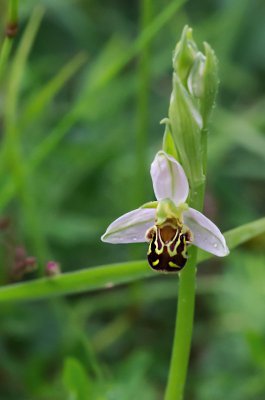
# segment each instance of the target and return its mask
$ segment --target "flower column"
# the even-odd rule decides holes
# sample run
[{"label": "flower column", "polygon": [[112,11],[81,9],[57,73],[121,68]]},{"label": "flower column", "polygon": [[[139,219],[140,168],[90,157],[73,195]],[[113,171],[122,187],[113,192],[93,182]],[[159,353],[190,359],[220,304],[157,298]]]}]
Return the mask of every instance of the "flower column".
[{"label": "flower column", "polygon": [[[169,117],[164,120],[166,126],[163,149],[175,156],[181,163],[186,173],[189,182],[190,190],[188,202],[190,206],[200,211],[203,209],[207,153],[207,124],[209,115],[214,103],[218,84],[216,59],[213,51],[208,44],[204,42],[204,54],[198,50],[197,46],[192,37],[192,29],[185,27],[180,41],[177,45],[173,57],[173,89],[169,109]],[[170,368],[165,396],[165,400],[183,400],[191,343],[193,326],[195,295],[195,277],[196,271],[197,249],[193,246],[190,250],[190,256],[186,267],[180,273],[176,322],[174,340]]]}]

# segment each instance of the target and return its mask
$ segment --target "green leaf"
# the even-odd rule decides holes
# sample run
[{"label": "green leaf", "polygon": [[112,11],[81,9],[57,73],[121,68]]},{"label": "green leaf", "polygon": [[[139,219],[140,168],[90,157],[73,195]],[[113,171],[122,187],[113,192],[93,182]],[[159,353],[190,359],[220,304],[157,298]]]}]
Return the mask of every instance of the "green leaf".
[{"label": "green leaf", "polygon": [[12,125],[14,122],[13,120],[15,116],[17,111],[18,101],[23,81],[23,76],[28,58],[40,25],[42,19],[44,14],[44,10],[41,6],[37,6],[34,10],[21,40],[10,69],[9,83],[7,100],[6,101],[6,118],[8,123]]},{"label": "green leaf", "polygon": [[74,358],[70,357],[65,360],[63,372],[63,382],[69,394],[68,400],[87,400],[91,397],[91,393],[92,383],[88,375],[80,362]]},{"label": "green leaf", "polygon": [[[132,282],[141,279],[161,276],[149,267],[146,260],[112,264],[94,267],[49,278],[43,278],[27,282],[5,286],[0,289],[0,302],[6,302],[47,298],[54,296],[64,295],[81,292],[86,292],[98,289],[109,289],[116,285]],[[224,235],[230,250],[247,241],[261,234],[265,234],[265,217],[226,232]],[[199,263],[213,257],[211,254],[200,251],[198,257]]]},{"label": "green leaf", "polygon": [[51,101],[53,99],[66,83],[69,79],[70,80],[83,65],[86,61],[87,57],[85,53],[79,53],[66,64],[57,74],[36,93],[29,99],[21,116],[20,129],[24,128],[24,126],[36,119],[42,114],[43,110]]},{"label": "green leaf", "polygon": [[114,286],[114,285],[126,283],[147,277],[156,276],[156,274],[149,268],[146,260],[142,260],[140,261],[136,261],[123,263],[111,264],[99,266],[64,274],[50,278],[43,278],[24,283],[15,284],[6,286],[0,289],[0,301],[14,301],[45,298],[53,296],[82,292],[104,288],[108,289]]},{"label": "green leaf", "polygon": [[254,237],[265,233],[265,217],[255,221],[245,224],[227,232],[225,235],[227,242],[229,248],[232,249],[236,247],[242,243],[246,242]]}]

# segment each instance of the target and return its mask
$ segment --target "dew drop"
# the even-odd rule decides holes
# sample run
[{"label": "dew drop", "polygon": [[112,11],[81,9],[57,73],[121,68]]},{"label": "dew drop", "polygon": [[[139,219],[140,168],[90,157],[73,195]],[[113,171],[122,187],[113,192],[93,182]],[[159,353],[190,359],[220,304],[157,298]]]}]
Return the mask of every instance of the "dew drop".
[{"label": "dew drop", "polygon": [[218,246],[218,244],[216,243],[214,243],[214,248],[217,248]]}]

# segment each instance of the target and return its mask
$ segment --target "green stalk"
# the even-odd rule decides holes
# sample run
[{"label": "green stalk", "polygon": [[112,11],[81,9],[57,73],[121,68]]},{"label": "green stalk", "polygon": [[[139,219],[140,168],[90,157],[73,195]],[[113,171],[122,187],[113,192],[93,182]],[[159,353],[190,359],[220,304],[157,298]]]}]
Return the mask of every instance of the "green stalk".
[{"label": "green stalk", "polygon": [[18,0],[10,0],[9,3],[9,14],[10,18],[9,19],[10,23],[17,24],[18,14]]},{"label": "green stalk", "polygon": [[[194,314],[196,277],[197,255],[197,247],[190,248],[189,256],[190,254],[189,260],[185,268],[179,273],[179,283],[176,320],[170,368],[165,396],[165,400],[182,400],[183,398],[189,360],[191,345],[193,328]],[[196,192],[191,191],[190,199],[191,197],[190,206],[197,209],[201,209],[204,196],[204,183],[198,189],[197,187]]]},{"label": "green stalk", "polygon": [[5,37],[2,45],[0,51],[0,81],[10,54],[12,46],[13,40],[17,32],[18,24],[18,0],[9,0],[8,12],[7,23],[5,33]]},{"label": "green stalk", "polygon": [[[187,265],[179,274],[179,283],[175,329],[169,372],[165,396],[165,400],[183,400],[184,396],[184,392],[188,369],[193,330],[196,286],[197,257],[198,249],[193,246],[189,252],[189,259]],[[204,202],[205,184],[205,175],[204,179],[198,183],[190,182],[189,206],[197,210],[202,211]],[[202,161],[204,174],[206,173],[207,163],[207,130],[202,128],[201,137]]]},{"label": "green stalk", "polygon": [[8,37],[5,37],[0,52],[0,81],[2,75],[10,53],[12,45],[12,39]]},{"label": "green stalk", "polygon": [[[191,347],[193,330],[196,286],[197,254],[197,247],[192,247],[189,252],[189,259],[187,265],[179,274],[179,283],[175,329],[169,373],[165,396],[165,400],[183,400]],[[205,180],[196,186],[190,182],[189,206],[202,212],[205,191]],[[203,168],[206,172],[207,156],[207,132],[202,130],[202,142]]]}]

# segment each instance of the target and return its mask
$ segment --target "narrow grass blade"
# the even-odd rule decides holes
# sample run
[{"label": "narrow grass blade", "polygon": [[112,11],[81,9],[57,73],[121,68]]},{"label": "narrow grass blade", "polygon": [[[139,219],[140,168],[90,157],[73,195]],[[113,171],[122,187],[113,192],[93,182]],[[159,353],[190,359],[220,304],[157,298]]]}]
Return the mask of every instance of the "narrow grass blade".
[{"label": "narrow grass blade", "polygon": [[43,278],[29,282],[10,285],[0,289],[0,301],[15,301],[36,299],[59,295],[89,291],[101,288],[110,288],[115,285],[129,282],[148,277],[155,276],[153,272],[148,266],[146,261],[133,261],[135,262],[122,263],[107,265],[85,269],[70,273],[66,273],[52,278]]},{"label": "narrow grass blade", "polygon": [[45,86],[31,97],[26,105],[24,110],[21,116],[21,124],[22,128],[29,123],[37,119],[41,114],[43,110],[51,101],[63,87],[69,79],[71,79],[83,65],[86,61],[87,57],[85,53],[79,53],[66,64]]}]

